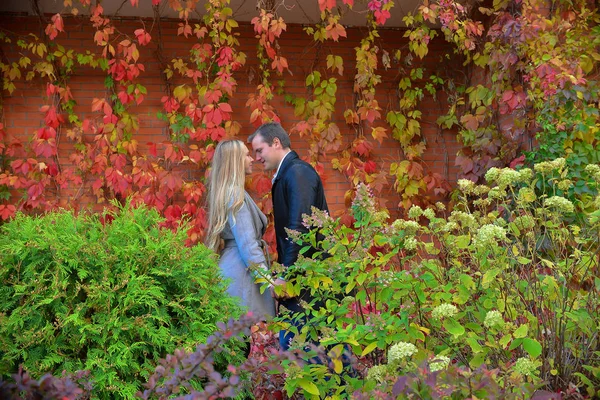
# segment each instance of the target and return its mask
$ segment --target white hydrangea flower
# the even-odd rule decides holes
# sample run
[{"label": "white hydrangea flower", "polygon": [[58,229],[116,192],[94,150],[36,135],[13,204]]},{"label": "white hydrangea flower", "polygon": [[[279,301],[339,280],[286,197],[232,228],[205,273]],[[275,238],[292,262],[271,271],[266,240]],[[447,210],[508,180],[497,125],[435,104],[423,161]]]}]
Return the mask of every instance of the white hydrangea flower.
[{"label": "white hydrangea flower", "polygon": [[405,234],[414,236],[421,229],[421,225],[416,221],[408,220],[396,219],[391,225],[392,229],[397,233],[403,230]]},{"label": "white hydrangea flower", "polygon": [[573,203],[569,200],[563,197],[559,196],[554,196],[547,198],[544,202],[544,206],[550,208],[554,209],[564,214],[567,213],[571,213],[574,211],[574,207]]},{"label": "white hydrangea flower", "polygon": [[367,375],[367,379],[376,381],[380,383],[384,381],[385,377],[387,374],[387,365],[375,365],[368,370]]},{"label": "white hydrangea flower", "polygon": [[480,246],[487,246],[495,244],[499,241],[503,241],[506,240],[506,230],[499,226],[492,224],[487,224],[480,227],[478,231],[474,241]]},{"label": "white hydrangea flower", "polygon": [[528,187],[524,187],[519,190],[518,197],[519,201],[528,204],[534,202],[537,198],[535,191]]},{"label": "white hydrangea flower", "polygon": [[473,227],[476,223],[476,220],[474,216],[468,213],[466,213],[462,211],[455,211],[457,210],[453,211],[448,219],[451,222],[455,222],[460,223],[461,226],[467,228]]},{"label": "white hydrangea flower", "polygon": [[573,182],[572,181],[568,179],[563,179],[565,180],[561,180],[557,185],[558,188],[563,191],[567,191],[573,186]]},{"label": "white hydrangea flower", "polygon": [[435,217],[435,213],[433,209],[429,208],[428,208],[423,211],[423,216],[424,216],[430,220],[434,219]]},{"label": "white hydrangea flower", "polygon": [[457,307],[451,304],[444,303],[434,308],[432,312],[432,318],[440,320],[441,319],[445,317],[451,317],[455,316],[458,312],[458,311]]},{"label": "white hydrangea flower", "polygon": [[417,219],[423,215],[423,211],[421,207],[417,205],[413,205],[409,210],[408,213],[408,217],[412,219]]},{"label": "white hydrangea flower", "polygon": [[439,212],[440,211],[445,211],[446,209],[446,207],[444,203],[440,202],[436,202],[435,205]]},{"label": "white hydrangea flower", "polygon": [[509,168],[505,168],[500,170],[500,174],[497,180],[499,187],[504,188],[510,186],[514,186],[521,182],[521,174],[517,171]]},{"label": "white hydrangea flower", "polygon": [[535,375],[538,365],[527,357],[522,357],[516,360],[514,367],[514,371],[522,375],[528,376]]},{"label": "white hydrangea flower", "polygon": [[417,247],[418,243],[416,238],[412,237],[408,237],[407,239],[406,237],[404,244],[404,248],[407,250],[415,250]]},{"label": "white hydrangea flower", "polygon": [[520,170],[519,171],[520,177],[520,181],[523,182],[530,182],[533,177],[533,171],[529,168],[524,168]]},{"label": "white hydrangea flower", "polygon": [[471,194],[475,188],[475,184],[472,180],[468,179],[459,179],[457,183],[458,186],[461,191],[466,194]]},{"label": "white hydrangea flower", "polygon": [[388,364],[392,364],[411,356],[418,351],[415,345],[411,343],[404,342],[400,342],[391,346],[388,352]]},{"label": "white hydrangea flower", "polygon": [[500,174],[500,170],[498,168],[494,167],[492,167],[486,172],[485,177],[486,181],[489,182],[493,182],[497,180]]},{"label": "white hydrangea flower", "polygon": [[524,215],[522,216],[516,217],[514,221],[515,226],[521,230],[526,229],[532,229],[535,225],[535,221],[533,217],[529,215]]},{"label": "white hydrangea flower", "polygon": [[594,164],[590,164],[586,166],[585,171],[592,176],[592,178],[596,180],[598,182],[600,182],[600,165]]},{"label": "white hydrangea flower", "polygon": [[504,325],[504,320],[501,313],[496,310],[492,310],[487,312],[484,322],[484,326],[488,328],[496,327],[500,327]]},{"label": "white hydrangea flower", "polygon": [[433,372],[442,370],[447,368],[450,364],[451,360],[449,357],[442,355],[437,355],[429,364],[430,371]]}]

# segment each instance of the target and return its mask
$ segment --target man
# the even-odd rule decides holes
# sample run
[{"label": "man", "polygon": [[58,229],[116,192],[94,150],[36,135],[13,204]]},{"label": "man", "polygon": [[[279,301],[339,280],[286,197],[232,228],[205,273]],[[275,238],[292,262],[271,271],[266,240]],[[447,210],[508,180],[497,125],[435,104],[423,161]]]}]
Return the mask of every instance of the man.
[{"label": "man", "polygon": [[[260,126],[247,140],[252,144],[255,155],[255,161],[263,163],[265,171],[274,170],[275,174],[273,178],[272,193],[273,208],[278,257],[278,262],[286,267],[293,265],[297,260],[300,249],[299,245],[288,239],[286,228],[302,232],[309,231],[302,223],[303,214],[310,214],[313,206],[321,210],[328,211],[323,187],[320,177],[312,166],[299,158],[296,152],[291,150],[291,144],[289,136],[279,123],[269,122]],[[301,293],[299,297],[285,298],[280,298],[280,304],[294,313],[303,312],[299,301],[305,294]],[[292,336],[291,332],[280,331],[280,345],[283,350],[287,350]],[[285,285],[284,281],[279,278],[274,281],[277,286]]]}]

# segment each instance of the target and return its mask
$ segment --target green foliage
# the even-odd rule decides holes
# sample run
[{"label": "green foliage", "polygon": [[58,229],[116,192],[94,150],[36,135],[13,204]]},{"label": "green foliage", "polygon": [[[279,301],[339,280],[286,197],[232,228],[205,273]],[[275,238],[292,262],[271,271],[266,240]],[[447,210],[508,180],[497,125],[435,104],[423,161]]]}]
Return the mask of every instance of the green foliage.
[{"label": "green foliage", "polygon": [[[49,372],[89,370],[94,384],[93,395],[97,398],[132,398],[151,373],[158,359],[178,348],[190,349],[207,338],[215,329],[217,321],[240,313],[234,301],[224,293],[225,287],[219,275],[215,256],[203,246],[186,247],[185,225],[175,232],[158,227],[162,220],[156,211],[127,205],[114,212],[105,211],[101,216],[85,214],[77,215],[66,211],[51,213],[38,217],[20,215],[1,227],[0,248],[0,367],[3,375],[16,372],[20,364],[34,377]],[[219,362],[230,361],[222,357]]]},{"label": "green foliage", "polygon": [[[599,213],[600,197],[591,199],[573,194],[573,201],[565,196],[571,184],[564,176],[568,175],[564,158],[537,164],[533,170],[492,169],[485,175],[489,185],[477,185],[467,180],[459,180],[459,196],[451,213],[439,202],[434,209],[410,208],[407,220],[388,221],[387,214],[376,209],[374,201],[365,185],[358,187],[352,210],[354,221],[347,225],[315,210],[304,222],[317,228],[305,235],[293,234],[294,239],[306,245],[317,246],[330,256],[323,260],[300,258],[292,272],[287,290],[291,292],[310,291],[316,300],[306,305],[307,323],[295,340],[299,348],[316,341],[330,349],[331,367],[308,364],[289,373],[288,391],[303,390],[305,395],[312,395],[310,383],[319,388],[319,392],[351,393],[358,388],[375,386],[373,375],[388,377],[391,390],[398,375],[415,372],[424,364],[432,370],[442,370],[452,361],[462,368],[474,370],[483,366],[495,371],[492,378],[508,397],[520,394],[525,386],[556,391],[575,387],[584,394],[595,396],[600,385],[600,343],[597,337],[600,305]],[[369,372],[358,368],[360,379],[344,367],[341,357],[343,346],[347,346]],[[585,171],[591,178],[586,184],[588,193],[594,191],[600,181],[600,165],[589,165]],[[385,374],[373,372],[386,366]]]}]

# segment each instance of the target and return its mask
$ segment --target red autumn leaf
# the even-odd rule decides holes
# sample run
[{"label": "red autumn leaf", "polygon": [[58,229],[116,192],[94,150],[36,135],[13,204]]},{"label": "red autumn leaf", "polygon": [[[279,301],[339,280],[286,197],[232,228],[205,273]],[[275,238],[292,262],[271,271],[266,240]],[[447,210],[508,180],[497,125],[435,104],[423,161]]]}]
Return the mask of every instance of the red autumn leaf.
[{"label": "red autumn leaf", "polygon": [[338,41],[339,37],[347,37],[346,31],[344,27],[342,25],[335,23],[331,24],[326,27],[326,32],[328,33],[329,37],[335,41]]},{"label": "red autumn leaf", "polygon": [[151,38],[150,34],[143,29],[139,29],[135,30],[134,33],[137,39],[139,44],[143,46],[148,44],[151,40]]},{"label": "red autumn leaf", "polygon": [[343,3],[350,6],[351,7],[353,6],[354,2],[354,0],[343,0]]},{"label": "red autumn leaf", "polygon": [[286,58],[285,57],[275,56],[271,65],[272,68],[277,70],[281,74],[285,68],[288,68],[288,63]]},{"label": "red autumn leaf", "polygon": [[387,19],[389,19],[391,16],[390,12],[386,10],[376,10],[374,14],[376,23],[380,25],[384,25]]},{"label": "red autumn leaf", "polygon": [[479,126],[479,122],[478,118],[474,115],[470,114],[466,114],[461,117],[461,121],[465,127],[466,128],[470,130],[476,130]]},{"label": "red autumn leaf", "polygon": [[366,173],[371,174],[375,172],[377,168],[377,164],[374,161],[370,160],[366,162],[365,161],[363,168]]},{"label": "red autumn leaf", "polygon": [[147,143],[147,144],[149,148],[149,152],[152,156],[156,157],[157,155],[157,147],[156,143],[150,142]]},{"label": "red autumn leaf", "polygon": [[0,205],[0,218],[3,220],[7,220],[13,216],[16,212],[16,207],[13,205],[9,204],[7,205]]},{"label": "red autumn leaf", "polygon": [[330,10],[334,8],[336,4],[336,0],[318,0],[320,11],[322,12],[326,10]]},{"label": "red autumn leaf", "polygon": [[130,2],[133,7],[137,7],[138,5],[139,0],[130,0]]},{"label": "red autumn leaf", "polygon": [[162,178],[161,183],[173,192],[174,192],[181,188],[182,182],[181,178],[178,176],[172,173],[171,173],[164,177]]},{"label": "red autumn leaf", "polygon": [[369,156],[370,152],[372,148],[373,147],[371,143],[364,139],[358,139],[354,141],[353,147],[353,151],[357,154],[361,156]]},{"label": "red autumn leaf", "polygon": [[101,110],[105,102],[105,99],[101,98],[94,98],[92,101],[92,112],[99,111]]},{"label": "red autumn leaf", "polygon": [[160,4],[161,0],[152,0],[152,5],[153,5],[155,6]]},{"label": "red autumn leaf", "polygon": [[463,173],[466,174],[473,170],[474,164],[473,160],[470,158],[463,156],[460,155],[456,157],[455,165],[461,167]]}]

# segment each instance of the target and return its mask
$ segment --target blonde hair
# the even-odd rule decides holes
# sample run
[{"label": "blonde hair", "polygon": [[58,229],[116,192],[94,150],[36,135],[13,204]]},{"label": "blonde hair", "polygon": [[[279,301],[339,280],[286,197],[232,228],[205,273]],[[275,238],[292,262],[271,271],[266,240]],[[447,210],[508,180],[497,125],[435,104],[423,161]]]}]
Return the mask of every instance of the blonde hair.
[{"label": "blonde hair", "polygon": [[244,142],[237,140],[220,141],[215,150],[211,166],[208,185],[208,225],[205,243],[207,247],[217,252],[220,247],[220,235],[226,226],[229,213],[231,214],[235,224],[235,216],[242,206],[244,201],[245,167],[245,156],[247,148]]}]

